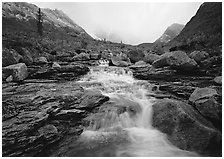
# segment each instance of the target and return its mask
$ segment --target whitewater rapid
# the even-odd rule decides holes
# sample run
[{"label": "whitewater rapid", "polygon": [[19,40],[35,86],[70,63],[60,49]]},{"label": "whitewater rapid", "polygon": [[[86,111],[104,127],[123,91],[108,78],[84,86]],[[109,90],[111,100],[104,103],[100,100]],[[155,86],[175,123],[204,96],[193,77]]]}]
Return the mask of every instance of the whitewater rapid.
[{"label": "whitewater rapid", "polygon": [[87,118],[90,122],[81,135],[77,142],[80,146],[78,150],[74,150],[74,154],[78,156],[93,156],[97,157],[102,156],[107,157],[111,156],[118,157],[116,156],[131,157],[156,157],[158,156],[163,157],[180,156],[178,157],[187,156],[197,156],[197,154],[192,152],[182,150],[176,147],[169,142],[165,134],[152,127],[152,104],[157,100],[153,97],[149,97],[152,92],[152,86],[148,82],[134,79],[131,71],[127,69],[115,67],[103,67],[100,66],[91,68],[91,71],[78,82],[86,89],[93,89],[100,90],[102,94],[107,95],[110,99],[109,104],[101,107],[99,112],[94,113]]}]

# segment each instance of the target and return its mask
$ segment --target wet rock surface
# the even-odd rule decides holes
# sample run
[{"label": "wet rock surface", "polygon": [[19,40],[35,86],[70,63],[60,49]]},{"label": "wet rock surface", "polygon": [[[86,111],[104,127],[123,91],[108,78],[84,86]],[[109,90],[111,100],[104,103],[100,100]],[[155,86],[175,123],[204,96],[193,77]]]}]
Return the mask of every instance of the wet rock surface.
[{"label": "wet rock surface", "polygon": [[75,129],[75,127],[79,127],[81,120],[94,108],[99,106],[109,99],[105,96],[99,93],[101,92],[89,91],[84,91],[84,89],[78,85],[71,82],[63,82],[59,83],[45,80],[29,80],[27,83],[18,85],[19,84],[5,83],[3,85],[3,115],[2,130],[3,156],[41,156],[46,148],[63,138],[71,129]]}]

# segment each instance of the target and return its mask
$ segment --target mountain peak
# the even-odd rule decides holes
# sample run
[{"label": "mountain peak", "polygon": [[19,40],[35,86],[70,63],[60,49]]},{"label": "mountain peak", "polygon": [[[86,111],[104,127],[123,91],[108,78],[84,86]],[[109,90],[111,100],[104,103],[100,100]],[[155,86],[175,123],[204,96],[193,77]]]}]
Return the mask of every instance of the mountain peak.
[{"label": "mountain peak", "polygon": [[166,43],[170,41],[178,35],[184,27],[184,25],[182,24],[174,23],[168,27],[160,38],[155,41],[154,43],[158,44],[159,43]]}]

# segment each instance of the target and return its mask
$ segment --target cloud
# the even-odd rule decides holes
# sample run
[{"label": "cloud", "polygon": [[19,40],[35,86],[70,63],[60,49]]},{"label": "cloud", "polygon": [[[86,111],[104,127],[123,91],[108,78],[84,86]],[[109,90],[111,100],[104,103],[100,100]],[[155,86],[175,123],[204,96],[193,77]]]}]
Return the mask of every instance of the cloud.
[{"label": "cloud", "polygon": [[79,2],[59,2],[48,2],[50,3],[43,2],[38,3],[34,3],[41,7],[45,7],[53,9],[57,8],[64,12],[79,25],[85,29],[89,34],[93,35],[97,35],[100,31],[109,37],[110,35],[114,37],[119,41],[121,40],[125,43],[134,44],[138,44],[144,42],[153,42],[159,37],[160,37],[167,27],[174,23],[186,24],[195,14],[201,3],[197,2],[175,3],[152,3],[140,2],[142,3],[134,2],[109,2],[105,3],[101,2],[87,2],[83,3]]}]

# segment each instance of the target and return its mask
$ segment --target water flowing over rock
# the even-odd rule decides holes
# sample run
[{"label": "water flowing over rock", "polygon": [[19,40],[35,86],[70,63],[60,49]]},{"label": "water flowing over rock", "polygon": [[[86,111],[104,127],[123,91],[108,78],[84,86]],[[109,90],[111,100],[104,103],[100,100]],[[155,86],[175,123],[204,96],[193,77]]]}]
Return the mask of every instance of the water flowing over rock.
[{"label": "water flowing over rock", "polygon": [[189,105],[185,103],[178,101],[174,100],[170,100],[161,100],[157,102],[153,105],[153,126],[157,128],[168,135],[168,139],[175,145],[185,150],[195,151],[201,153],[208,153],[221,152],[219,148],[221,143],[221,133],[213,127],[211,123],[207,121],[195,110]]},{"label": "water flowing over rock", "polygon": [[[47,149],[58,141],[62,139],[64,135],[70,131],[77,134],[80,128],[77,127],[77,123],[84,117],[87,112],[84,110],[90,110],[89,107],[97,107],[109,98],[97,92],[89,90],[85,92],[83,88],[72,82],[56,83],[38,80],[34,81],[34,80],[22,85],[3,84],[3,109],[2,136],[3,156],[36,156]],[[12,91],[13,89],[13,93],[9,93]],[[78,109],[82,107],[82,110]]]},{"label": "water flowing over rock", "polygon": [[181,51],[175,51],[171,52],[168,52],[160,56],[160,58],[152,63],[153,66],[157,68],[166,67],[164,66],[169,66],[175,69],[185,70],[188,71],[193,69],[196,68],[197,64],[194,60],[189,58],[185,52]]},{"label": "water flowing over rock", "polygon": [[3,72],[2,71],[3,80],[10,76],[12,76],[12,80],[15,81],[21,81],[25,79],[25,77],[26,79],[28,75],[27,66],[23,63],[20,63],[16,64],[1,68],[4,70],[2,70]]}]

